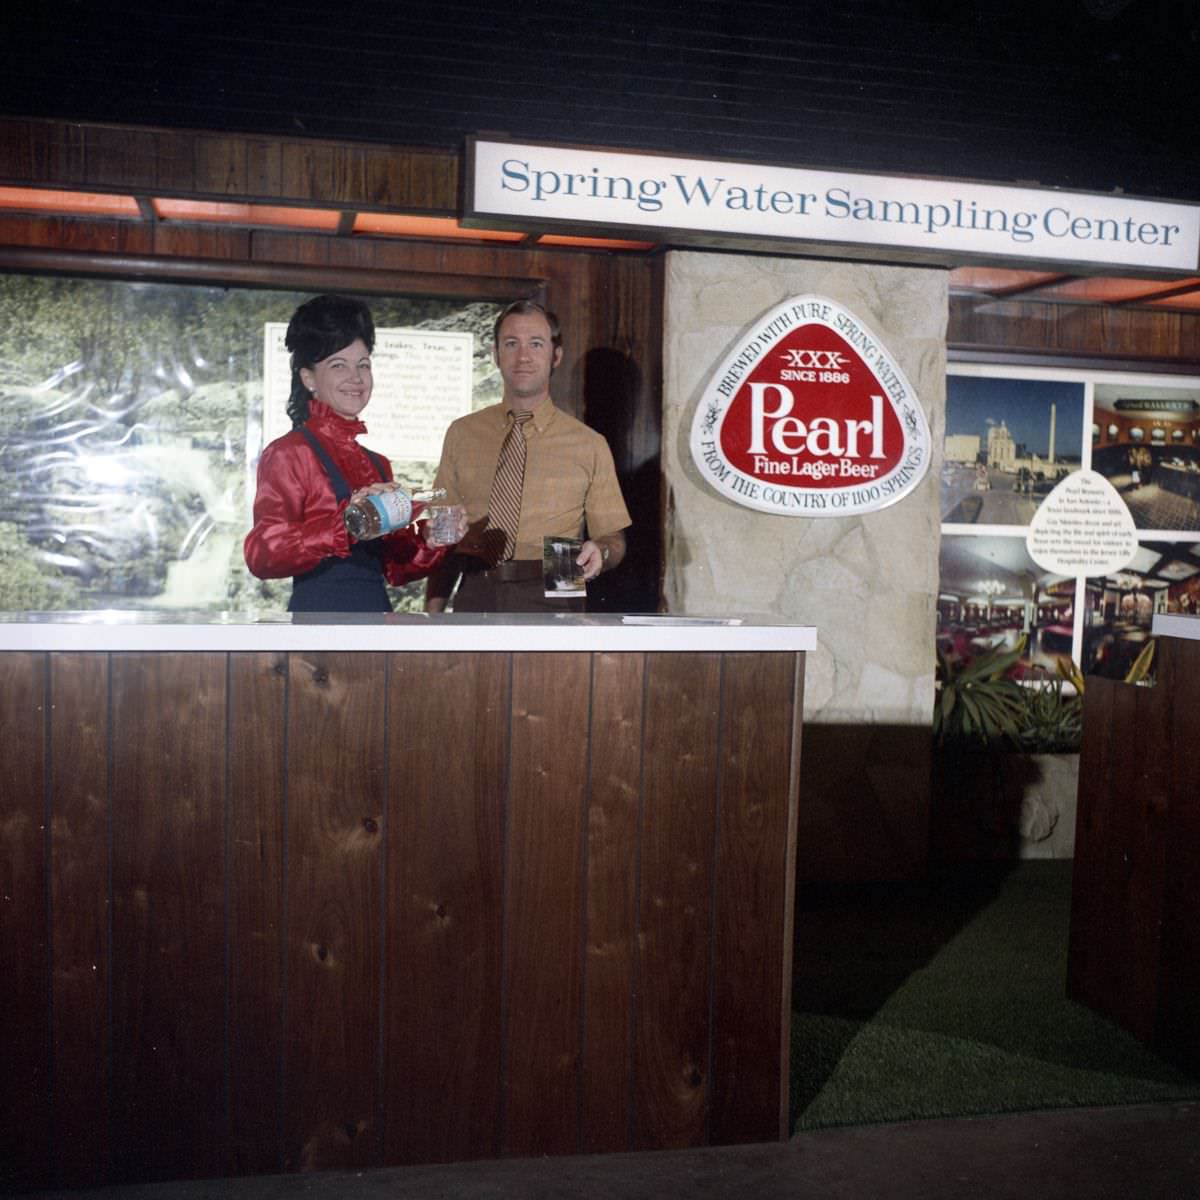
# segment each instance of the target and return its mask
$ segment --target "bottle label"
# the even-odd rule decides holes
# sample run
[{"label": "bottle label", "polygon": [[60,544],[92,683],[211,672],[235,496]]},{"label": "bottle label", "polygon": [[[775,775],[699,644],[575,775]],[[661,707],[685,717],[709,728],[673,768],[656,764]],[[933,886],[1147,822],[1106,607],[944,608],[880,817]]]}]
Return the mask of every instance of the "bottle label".
[{"label": "bottle label", "polygon": [[411,496],[402,489],[396,489],[388,492],[373,494],[367,497],[379,514],[381,528],[380,532],[384,534],[407,526],[413,518],[413,505]]}]

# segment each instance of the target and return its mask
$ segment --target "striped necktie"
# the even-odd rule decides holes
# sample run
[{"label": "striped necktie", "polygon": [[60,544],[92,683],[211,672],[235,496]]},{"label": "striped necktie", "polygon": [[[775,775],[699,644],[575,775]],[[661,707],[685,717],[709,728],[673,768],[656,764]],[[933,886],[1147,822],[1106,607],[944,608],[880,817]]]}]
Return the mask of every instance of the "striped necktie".
[{"label": "striped necktie", "polygon": [[502,547],[497,536],[494,563],[502,562],[511,558],[514,551],[520,515],[526,456],[526,442],[523,430],[524,424],[534,416],[531,412],[515,412],[501,448],[490,496],[488,529],[503,532]]}]

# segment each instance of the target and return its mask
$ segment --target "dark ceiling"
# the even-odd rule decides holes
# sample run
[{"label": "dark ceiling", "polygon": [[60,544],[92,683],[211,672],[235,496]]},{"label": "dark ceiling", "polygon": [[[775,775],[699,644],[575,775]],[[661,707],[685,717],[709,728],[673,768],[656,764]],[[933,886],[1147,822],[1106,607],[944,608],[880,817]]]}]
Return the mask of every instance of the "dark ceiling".
[{"label": "dark ceiling", "polygon": [[105,0],[46,0],[9,17],[10,47],[0,79],[0,110],[3,114],[285,135],[304,135],[456,148],[468,131],[504,132],[519,137],[892,172],[943,175],[1200,200],[1200,141],[1194,127],[1200,100],[1200,5],[1194,0],[1014,0],[1001,4],[959,0],[679,0],[528,2],[518,7],[480,0],[420,4],[364,0],[352,6],[255,0]]}]

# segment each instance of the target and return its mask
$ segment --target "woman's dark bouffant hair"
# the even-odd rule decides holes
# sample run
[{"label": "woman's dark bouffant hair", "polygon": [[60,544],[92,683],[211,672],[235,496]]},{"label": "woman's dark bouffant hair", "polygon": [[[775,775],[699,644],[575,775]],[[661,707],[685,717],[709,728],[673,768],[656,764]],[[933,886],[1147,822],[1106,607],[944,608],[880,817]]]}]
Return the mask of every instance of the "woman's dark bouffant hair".
[{"label": "woman's dark bouffant hair", "polygon": [[285,337],[285,344],[291,355],[292,380],[287,412],[295,429],[308,420],[310,393],[300,380],[300,368],[310,368],[360,338],[370,352],[375,343],[375,327],[369,308],[361,301],[349,297],[327,294],[314,297],[298,307],[290,320]]}]

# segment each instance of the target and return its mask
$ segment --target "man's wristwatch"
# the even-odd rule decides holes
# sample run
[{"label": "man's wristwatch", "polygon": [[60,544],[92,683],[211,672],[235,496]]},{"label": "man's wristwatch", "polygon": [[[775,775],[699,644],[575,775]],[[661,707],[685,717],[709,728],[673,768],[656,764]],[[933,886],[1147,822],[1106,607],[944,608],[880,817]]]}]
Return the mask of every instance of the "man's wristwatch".
[{"label": "man's wristwatch", "polygon": [[601,543],[599,548],[600,548],[602,559],[602,565],[607,565],[610,555],[610,546],[606,543]]}]

